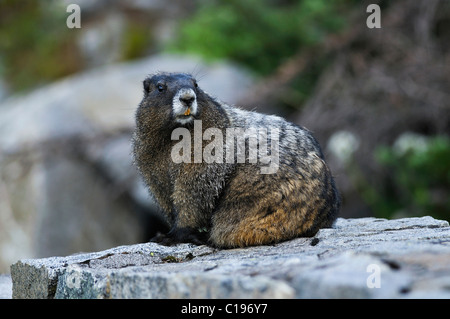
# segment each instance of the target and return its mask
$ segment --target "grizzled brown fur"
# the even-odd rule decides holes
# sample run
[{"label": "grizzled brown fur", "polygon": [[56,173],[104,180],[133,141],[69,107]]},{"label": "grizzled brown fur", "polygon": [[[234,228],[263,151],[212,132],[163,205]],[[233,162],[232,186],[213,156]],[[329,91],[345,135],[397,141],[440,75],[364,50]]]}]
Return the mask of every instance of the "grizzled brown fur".
[{"label": "grizzled brown fur", "polygon": [[[133,139],[134,157],[136,165],[151,193],[165,215],[171,228],[168,234],[157,236],[155,240],[167,244],[182,242],[204,243],[223,248],[240,247],[273,243],[301,236],[312,236],[321,228],[331,226],[336,218],[340,205],[340,199],[331,173],[324,159],[319,145],[309,131],[276,116],[269,116],[232,107],[213,98],[199,88],[195,79],[187,74],[157,73],[144,80],[144,97],[136,112],[136,128]],[[201,120],[203,133],[207,128],[217,128],[223,131],[224,138],[226,128],[273,127],[279,128],[279,168],[274,174],[261,174],[261,163],[240,163],[236,161],[229,163],[209,163],[174,163],[171,157],[172,147],[180,141],[171,139],[172,130],[183,126],[191,132],[192,142],[194,146],[193,120]],[[203,147],[211,141],[202,141]]]}]

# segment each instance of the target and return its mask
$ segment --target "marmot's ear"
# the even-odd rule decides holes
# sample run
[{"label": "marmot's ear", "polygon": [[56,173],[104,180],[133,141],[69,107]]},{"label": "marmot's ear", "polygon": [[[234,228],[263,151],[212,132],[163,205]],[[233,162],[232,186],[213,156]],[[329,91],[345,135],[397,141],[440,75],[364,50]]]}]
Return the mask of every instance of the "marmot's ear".
[{"label": "marmot's ear", "polygon": [[143,87],[145,92],[148,93],[150,89],[150,79],[145,79],[143,82]]}]

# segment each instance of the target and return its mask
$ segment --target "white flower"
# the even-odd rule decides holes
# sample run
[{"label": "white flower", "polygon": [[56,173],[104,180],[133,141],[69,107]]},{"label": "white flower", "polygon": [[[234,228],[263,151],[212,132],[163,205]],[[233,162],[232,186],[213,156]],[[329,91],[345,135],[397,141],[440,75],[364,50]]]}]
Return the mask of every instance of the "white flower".
[{"label": "white flower", "polygon": [[337,158],[341,164],[348,164],[351,160],[354,152],[359,148],[360,142],[358,137],[354,134],[348,131],[338,131],[333,134],[328,141],[327,150]]},{"label": "white flower", "polygon": [[398,155],[402,155],[410,150],[419,152],[423,152],[427,150],[428,146],[429,139],[425,136],[415,133],[409,132],[405,132],[399,136],[393,144],[393,148],[394,152]]}]

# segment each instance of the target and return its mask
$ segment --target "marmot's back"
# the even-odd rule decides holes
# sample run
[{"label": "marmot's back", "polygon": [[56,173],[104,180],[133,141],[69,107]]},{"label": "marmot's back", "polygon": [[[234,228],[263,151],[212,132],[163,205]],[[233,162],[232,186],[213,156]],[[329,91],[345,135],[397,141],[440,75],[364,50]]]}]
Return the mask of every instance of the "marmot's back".
[{"label": "marmot's back", "polygon": [[319,145],[309,131],[276,116],[270,116],[238,109],[217,101],[201,90],[191,76],[184,74],[159,73],[144,81],[145,95],[136,114],[137,127],[134,136],[134,155],[136,163],[149,189],[167,217],[172,229],[166,236],[160,236],[156,239],[167,244],[185,241],[200,243],[206,242],[219,247],[236,247],[272,243],[300,236],[312,236],[322,227],[330,227],[336,218],[340,204],[339,195],[332,176],[325,162]]}]

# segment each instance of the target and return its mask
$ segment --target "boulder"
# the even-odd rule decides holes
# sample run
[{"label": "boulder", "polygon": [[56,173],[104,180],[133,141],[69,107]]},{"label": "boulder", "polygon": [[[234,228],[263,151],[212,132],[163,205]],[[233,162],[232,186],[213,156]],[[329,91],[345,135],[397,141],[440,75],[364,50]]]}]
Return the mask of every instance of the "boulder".
[{"label": "boulder", "polygon": [[145,243],[118,247],[98,252],[51,258],[21,260],[10,266],[13,285],[13,298],[220,298],[449,298],[450,266],[450,228],[448,222],[426,217],[391,220],[373,218],[345,219],[339,218],[332,228],[320,230],[313,238],[299,238],[273,245],[224,250],[220,250],[209,247],[184,244],[168,247],[153,243]]},{"label": "boulder", "polygon": [[12,281],[10,276],[8,275],[0,275],[0,299],[11,299],[12,297]]}]

